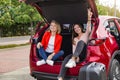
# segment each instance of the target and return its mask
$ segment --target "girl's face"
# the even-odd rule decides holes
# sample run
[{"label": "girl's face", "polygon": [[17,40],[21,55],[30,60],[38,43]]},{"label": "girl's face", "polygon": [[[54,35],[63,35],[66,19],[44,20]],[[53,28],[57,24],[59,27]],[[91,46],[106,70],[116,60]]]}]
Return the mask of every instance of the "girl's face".
[{"label": "girl's face", "polygon": [[75,33],[79,34],[83,32],[82,31],[80,27],[78,26],[80,25],[75,25],[74,28]]},{"label": "girl's face", "polygon": [[55,23],[51,23],[50,26],[50,31],[53,32],[57,32],[57,25]]}]

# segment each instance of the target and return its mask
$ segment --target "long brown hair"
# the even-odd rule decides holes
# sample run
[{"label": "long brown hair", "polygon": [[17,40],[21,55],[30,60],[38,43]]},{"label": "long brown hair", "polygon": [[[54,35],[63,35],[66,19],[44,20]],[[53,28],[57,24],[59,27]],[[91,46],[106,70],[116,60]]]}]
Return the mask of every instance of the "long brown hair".
[{"label": "long brown hair", "polygon": [[84,28],[83,24],[74,24],[73,27],[73,38],[78,36],[78,35],[74,30],[74,26],[77,25],[79,26],[83,34],[84,32]]}]

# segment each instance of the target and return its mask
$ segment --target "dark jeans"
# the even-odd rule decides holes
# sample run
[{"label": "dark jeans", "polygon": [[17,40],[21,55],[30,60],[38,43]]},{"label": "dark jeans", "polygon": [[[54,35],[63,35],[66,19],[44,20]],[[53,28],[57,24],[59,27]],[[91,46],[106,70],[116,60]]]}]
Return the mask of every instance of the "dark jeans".
[{"label": "dark jeans", "polygon": [[[86,55],[86,47],[87,49],[86,45],[87,47],[86,43],[83,42],[85,41],[80,40],[82,41],[79,41],[75,50],[74,54],[71,54],[67,56],[66,57],[63,62],[61,67],[60,72],[58,76],[58,77],[62,77],[64,80],[64,77],[68,68],[64,66],[66,65],[66,64],[72,56],[79,57],[80,57],[80,62],[81,62],[85,59]],[[82,53],[83,53],[83,54],[82,55]]]},{"label": "dark jeans", "polygon": [[[38,49],[39,53],[40,56],[46,61],[47,58],[51,53],[46,52],[43,48],[44,47],[40,47],[40,49]],[[60,51],[53,56],[52,60],[55,61],[56,60],[64,54],[63,50]]]},{"label": "dark jeans", "polygon": [[[84,41],[80,40],[77,44],[77,46],[73,54],[73,56],[77,57],[81,57],[79,58],[81,59],[86,57],[86,53],[87,45]],[[83,53],[83,54],[82,55],[82,53]]]}]

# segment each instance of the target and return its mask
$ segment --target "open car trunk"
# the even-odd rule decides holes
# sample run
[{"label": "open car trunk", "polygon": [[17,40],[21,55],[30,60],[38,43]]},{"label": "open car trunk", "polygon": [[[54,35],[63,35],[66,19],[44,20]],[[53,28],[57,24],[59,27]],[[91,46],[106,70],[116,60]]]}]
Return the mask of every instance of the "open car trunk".
[{"label": "open car trunk", "polygon": [[34,3],[38,7],[40,8],[37,8],[41,15],[49,22],[52,20],[56,20],[57,21],[61,24],[68,24],[83,23],[87,23],[87,9],[88,5],[87,0],[27,0],[26,3],[30,3],[32,4]]},{"label": "open car trunk", "polygon": [[98,18],[98,13],[96,8],[95,1],[93,0],[26,0],[26,3],[29,4],[30,4],[36,7],[39,13],[49,22],[54,19],[55,20],[62,24],[67,23],[71,24],[80,23],[86,23],[87,21],[87,7],[89,6],[92,10],[93,14],[93,18]]}]

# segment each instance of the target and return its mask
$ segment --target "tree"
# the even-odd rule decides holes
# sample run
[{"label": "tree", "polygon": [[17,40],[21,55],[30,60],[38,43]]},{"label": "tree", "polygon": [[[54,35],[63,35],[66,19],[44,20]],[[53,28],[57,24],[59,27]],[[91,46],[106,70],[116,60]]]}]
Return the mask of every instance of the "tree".
[{"label": "tree", "polygon": [[[27,5],[25,3],[22,3],[14,8],[14,11],[17,11],[15,12],[15,15],[14,17],[16,22],[16,17],[19,20],[18,18],[20,18],[20,20],[22,20],[22,21],[17,21],[19,23],[21,22],[21,23],[24,23],[25,20],[25,23],[30,23],[35,21],[39,21],[41,17],[40,16],[38,13],[33,7],[31,7],[30,5]],[[25,17],[26,19],[24,19]],[[37,20],[36,18],[38,18]],[[36,16],[37,15],[37,16]],[[36,17],[36,18],[35,17]],[[22,20],[23,19],[23,20]],[[23,22],[22,22],[23,21]]]},{"label": "tree", "polygon": [[[1,0],[0,3],[0,33],[3,31],[1,30],[5,30],[2,28],[12,27],[14,26],[13,30],[14,29],[21,25],[22,26],[31,27],[29,26],[33,27],[33,23],[35,23],[41,20],[41,16],[39,14],[36,10],[37,9],[35,9],[29,5],[27,5],[24,3],[19,3],[18,0]],[[7,32],[6,33],[7,35]],[[0,35],[1,37],[1,34]]]},{"label": "tree", "polygon": [[102,5],[97,5],[97,7],[99,15],[108,15],[109,8],[106,7]]},{"label": "tree", "polygon": [[10,0],[1,0],[0,3],[1,7],[0,5],[0,27],[6,27],[4,26],[9,27],[15,22],[11,19],[11,17],[9,12],[10,6],[11,4],[9,3],[11,3]]},{"label": "tree", "polygon": [[14,25],[14,21],[12,19],[11,21],[11,17],[9,11],[11,3],[11,1],[9,0],[1,0],[0,3],[0,37],[2,35],[2,31],[3,27],[10,27],[13,23]]},{"label": "tree", "polygon": [[[96,0],[97,7],[99,15],[105,15],[114,16],[114,8],[110,8],[109,6],[104,6],[101,4],[99,4],[99,0]],[[117,15],[115,16],[120,17],[120,11],[118,10],[116,10]]]}]

